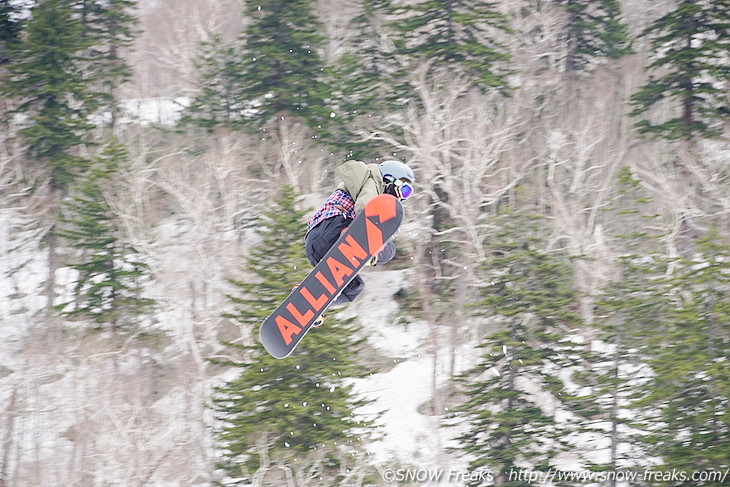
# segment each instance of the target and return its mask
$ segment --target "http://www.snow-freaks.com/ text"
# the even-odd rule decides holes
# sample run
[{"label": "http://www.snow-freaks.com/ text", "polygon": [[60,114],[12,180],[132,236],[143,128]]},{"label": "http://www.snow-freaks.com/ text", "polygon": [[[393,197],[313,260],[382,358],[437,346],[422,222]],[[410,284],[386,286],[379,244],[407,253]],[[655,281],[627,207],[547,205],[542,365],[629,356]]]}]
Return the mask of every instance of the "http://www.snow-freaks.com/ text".
[{"label": "http://www.snow-freaks.com/ text", "polygon": [[[668,470],[634,469],[603,471],[575,471],[555,469],[539,470],[512,468],[502,472],[502,476],[509,481],[531,484],[554,485],[565,482],[591,483],[608,481],[627,482],[665,482],[673,484],[680,482],[717,482],[724,485],[728,479],[730,469],[720,470],[711,470],[685,471],[676,469]],[[382,478],[388,483],[396,484],[409,483],[479,484],[492,484],[497,475],[493,470],[483,467],[471,470],[451,468],[405,468],[389,468],[381,471]]]}]

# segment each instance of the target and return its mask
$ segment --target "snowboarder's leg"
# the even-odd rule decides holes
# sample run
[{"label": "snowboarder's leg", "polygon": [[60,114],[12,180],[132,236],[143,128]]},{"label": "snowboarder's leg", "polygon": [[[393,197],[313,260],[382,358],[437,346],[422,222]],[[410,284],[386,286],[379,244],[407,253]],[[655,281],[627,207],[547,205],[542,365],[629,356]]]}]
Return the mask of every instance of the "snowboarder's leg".
[{"label": "snowboarder's leg", "polygon": [[326,219],[310,230],[305,239],[305,253],[312,266],[316,266],[339,238],[342,231],[349,226],[352,221],[341,216],[337,216]]},{"label": "snowboarder's leg", "polygon": [[365,286],[365,282],[360,275],[356,275],[349,284],[345,287],[341,293],[333,302],[330,306],[334,306],[343,304],[347,304],[353,301],[357,296],[363,292]]},{"label": "snowboarder's leg", "polygon": [[379,251],[377,255],[377,264],[383,264],[388,262],[394,258],[396,251],[395,245],[391,239],[387,241],[382,250]]},{"label": "snowboarder's leg", "polygon": [[[348,227],[352,220],[337,216],[325,220],[312,229],[307,235],[305,241],[305,252],[308,259],[313,266],[319,262],[339,238],[343,230]],[[333,302],[330,306],[335,306],[350,303],[364,290],[365,283],[361,276],[356,275],[350,283],[346,286],[338,297]],[[387,254],[388,245],[393,246],[392,242],[389,242],[384,250]],[[393,250],[386,261],[391,259],[394,252],[394,245]]]}]

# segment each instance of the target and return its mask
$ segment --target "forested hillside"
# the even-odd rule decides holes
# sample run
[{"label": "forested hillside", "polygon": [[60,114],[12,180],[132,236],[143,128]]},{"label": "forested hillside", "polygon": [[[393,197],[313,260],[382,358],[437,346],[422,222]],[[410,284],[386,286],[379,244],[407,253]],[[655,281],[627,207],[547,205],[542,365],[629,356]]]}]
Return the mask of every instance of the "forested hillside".
[{"label": "forested hillside", "polygon": [[[730,462],[730,0],[0,0],[0,486],[120,486],[643,485],[728,485]],[[367,290],[357,301],[311,332],[291,357],[275,361],[258,344],[258,325],[309,271],[303,241],[307,219],[337,184],[333,169],[350,158],[373,164],[395,158],[416,171],[415,194],[407,202],[394,262],[363,270]]]}]

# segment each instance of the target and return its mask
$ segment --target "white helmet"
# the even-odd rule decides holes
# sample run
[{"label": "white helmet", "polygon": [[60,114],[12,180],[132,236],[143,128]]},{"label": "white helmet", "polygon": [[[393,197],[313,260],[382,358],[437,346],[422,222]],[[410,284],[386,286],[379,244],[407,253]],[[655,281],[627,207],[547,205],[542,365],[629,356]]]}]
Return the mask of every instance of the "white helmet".
[{"label": "white helmet", "polygon": [[396,180],[406,180],[411,183],[415,183],[415,176],[412,170],[407,165],[402,162],[394,160],[383,161],[379,166],[380,171],[384,181],[389,182]]},{"label": "white helmet", "polygon": [[392,160],[382,162],[379,167],[385,185],[384,192],[392,195],[403,201],[407,199],[412,195],[414,190],[413,185],[415,178],[413,171],[406,165],[400,161]]}]

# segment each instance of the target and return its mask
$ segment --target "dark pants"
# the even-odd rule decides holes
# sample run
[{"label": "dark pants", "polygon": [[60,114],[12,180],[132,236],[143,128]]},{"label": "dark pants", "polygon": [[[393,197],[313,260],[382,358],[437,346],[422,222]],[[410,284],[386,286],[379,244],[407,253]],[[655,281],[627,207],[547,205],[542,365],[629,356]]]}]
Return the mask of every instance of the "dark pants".
[{"label": "dark pants", "polygon": [[[305,239],[305,252],[308,259],[313,266],[319,263],[334,244],[339,238],[342,231],[353,221],[342,216],[336,216],[324,220],[310,230]],[[339,297],[332,304],[334,305],[352,302],[364,289],[365,283],[358,273],[352,280],[343,290]],[[395,247],[392,241],[388,241],[383,249],[378,255],[378,263],[383,263],[387,262],[393,258],[395,253]]]}]

